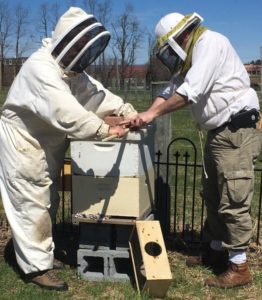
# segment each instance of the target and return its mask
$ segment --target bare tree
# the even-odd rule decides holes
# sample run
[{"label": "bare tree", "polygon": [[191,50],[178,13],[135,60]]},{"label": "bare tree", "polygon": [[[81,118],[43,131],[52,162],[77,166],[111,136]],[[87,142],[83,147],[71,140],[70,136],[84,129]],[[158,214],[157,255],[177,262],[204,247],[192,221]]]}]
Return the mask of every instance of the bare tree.
[{"label": "bare tree", "polygon": [[4,68],[3,61],[6,56],[8,51],[9,51],[11,45],[9,41],[12,33],[12,24],[10,16],[11,16],[10,11],[9,2],[4,0],[1,0],[0,3],[0,89],[3,85],[3,76]]},{"label": "bare tree", "polygon": [[40,32],[39,43],[44,38],[50,37],[51,33],[51,32],[55,27],[59,19],[61,14],[60,11],[60,7],[61,7],[59,2],[55,1],[54,3],[50,4],[46,2],[42,3],[39,8],[39,17],[38,28],[38,32]]},{"label": "bare tree", "polygon": [[39,17],[40,15],[39,22],[38,31],[40,34],[40,40],[41,42],[42,38],[45,38],[49,36],[49,29],[51,26],[51,20],[49,7],[48,3],[42,3],[39,8]]},{"label": "bare tree", "polygon": [[7,53],[10,49],[11,44],[10,44],[9,40],[11,36],[12,32],[12,22],[10,16],[10,9],[8,1],[4,0],[5,1],[0,1],[0,57],[1,59],[5,58]]},{"label": "bare tree", "polygon": [[147,39],[148,55],[147,71],[146,80],[147,87],[152,80],[152,73],[151,73],[153,65],[154,50],[154,46],[156,42],[155,43],[155,38],[153,36],[151,32],[150,31],[147,35]]},{"label": "bare tree", "polygon": [[128,78],[132,77],[132,66],[134,65],[136,57],[136,52],[140,46],[142,36],[142,32],[139,23],[133,14],[133,9],[131,5],[127,5],[122,15],[120,15],[116,22],[116,24],[112,24],[113,32],[114,33],[113,40],[113,52],[116,59],[120,56],[120,62],[116,64],[119,70],[119,74],[120,88],[124,90],[125,83],[125,79],[127,76],[127,70],[129,71]]},{"label": "bare tree", "polygon": [[60,6],[60,5],[57,1],[51,5],[50,10],[50,19],[51,29],[53,30],[55,27],[59,19],[61,14],[60,9],[61,11]]},{"label": "bare tree", "polygon": [[156,40],[152,33],[148,33],[147,35],[148,59],[148,64],[146,80],[147,82],[147,86],[150,82],[155,81],[169,81],[170,77],[170,72],[168,68],[164,66],[156,56],[157,50]]},{"label": "bare tree", "polygon": [[99,2],[95,0],[84,0],[82,1],[83,3],[84,10],[85,8],[89,14],[90,13],[94,15],[96,15],[96,14],[98,11],[98,4]]},{"label": "bare tree", "polygon": [[110,17],[111,19],[112,4],[112,0],[96,1],[98,0],[84,0],[83,3],[84,10],[85,8],[87,12],[92,14],[106,27],[109,23]]},{"label": "bare tree", "polygon": [[22,57],[25,51],[28,50],[29,44],[28,40],[22,40],[26,37],[29,36],[29,23],[30,25],[29,16],[29,12],[27,8],[23,7],[21,3],[20,3],[16,6],[15,11],[14,25],[15,37],[15,58],[19,58]]},{"label": "bare tree", "polygon": [[69,8],[71,6],[77,6],[77,2],[79,1],[73,0],[69,0],[67,1],[68,3]]},{"label": "bare tree", "polygon": [[[93,14],[97,19],[104,26],[107,28],[109,26],[109,22],[111,18],[112,5],[112,1],[110,0],[105,0],[101,2],[94,0],[85,0],[87,1],[83,1],[83,6],[85,10],[89,13]],[[97,61],[93,64],[92,68],[90,68],[95,77],[99,77],[100,81],[106,86],[108,86],[108,83],[110,75],[112,71],[112,60],[106,58],[106,51],[104,51],[99,57]]]}]

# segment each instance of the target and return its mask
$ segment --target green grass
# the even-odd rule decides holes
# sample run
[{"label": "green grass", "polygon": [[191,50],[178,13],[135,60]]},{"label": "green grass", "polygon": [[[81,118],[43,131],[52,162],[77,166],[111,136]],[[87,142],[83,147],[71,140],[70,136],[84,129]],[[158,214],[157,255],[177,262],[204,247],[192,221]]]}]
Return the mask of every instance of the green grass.
[{"label": "green grass", "polygon": [[[67,265],[65,269],[58,272],[59,276],[68,282],[70,288],[68,291],[62,292],[46,291],[32,284],[25,284],[18,274],[6,261],[3,257],[0,257],[0,300],[26,300],[47,299],[58,300],[62,299],[69,300],[95,299],[132,300],[140,299],[144,300],[151,299],[146,293],[142,293],[140,298],[135,289],[129,281],[124,283],[116,282],[91,282],[78,278],[76,266],[71,266]],[[262,300],[261,289],[262,291],[262,259],[260,247],[255,247],[248,253],[254,281],[250,286],[226,290],[214,288],[208,288],[204,286],[204,280],[213,274],[211,271],[201,267],[194,269],[190,269],[186,267],[185,262],[186,257],[185,252],[187,250],[185,244],[179,240],[173,240],[172,245],[168,245],[168,253],[170,265],[173,276],[173,281],[169,288],[165,299],[186,300],[219,300],[223,299],[252,300]],[[198,135],[188,110],[184,109],[179,112],[172,114],[172,138],[181,137],[186,137],[192,140],[196,145],[199,150],[200,147]],[[126,93],[121,94],[127,102],[132,102],[138,111],[142,111],[150,105],[151,101],[151,93],[148,91],[138,91],[130,94]],[[191,191],[189,190],[187,195],[188,205],[190,208]],[[178,208],[180,212],[178,216],[180,223],[182,218],[181,207]],[[2,103],[5,92],[0,95],[0,103]],[[190,220],[190,212],[187,212],[186,219]],[[200,174],[197,175],[197,185],[199,185]],[[185,145],[181,145],[177,148],[182,149]],[[255,183],[258,186],[260,182]],[[0,202],[0,211],[2,210]]]},{"label": "green grass", "polygon": [[[0,259],[0,287],[1,291],[0,300],[26,300],[47,299],[58,300],[62,299],[66,300],[91,299],[135,300],[142,299],[140,300],[157,299],[149,296],[146,292],[142,292],[140,298],[135,288],[128,282],[92,282],[78,278],[76,269],[68,266],[62,271],[57,271],[57,276],[69,283],[69,290],[62,292],[49,291],[40,288],[30,283],[26,284],[12,268],[7,263]],[[170,265],[173,276],[173,280],[168,289],[165,299],[188,300],[205,300],[210,299],[218,300],[222,299],[255,300],[262,300],[261,292],[262,286],[262,270],[257,268],[251,268],[253,277],[253,284],[241,288],[227,289],[209,288],[204,286],[204,280],[213,275],[211,271],[201,267],[194,268],[194,269],[186,267],[185,262],[185,255],[176,251],[168,251]]]}]

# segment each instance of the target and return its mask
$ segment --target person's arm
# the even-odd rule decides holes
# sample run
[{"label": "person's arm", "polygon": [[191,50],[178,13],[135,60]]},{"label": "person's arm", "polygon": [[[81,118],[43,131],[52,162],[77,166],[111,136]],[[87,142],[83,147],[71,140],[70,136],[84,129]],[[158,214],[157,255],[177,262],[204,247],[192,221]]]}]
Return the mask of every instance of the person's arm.
[{"label": "person's arm", "polygon": [[153,102],[150,108],[153,108],[167,101],[167,100],[162,97],[156,97]]},{"label": "person's arm", "polygon": [[148,111],[152,114],[152,118],[154,119],[158,117],[168,113],[173,112],[188,105],[189,104],[187,99],[188,98],[184,96],[177,93],[174,93],[169,99],[157,105],[152,106]]},{"label": "person's arm", "polygon": [[157,97],[151,106],[146,111],[139,113],[134,117],[128,120],[126,120],[126,122],[121,124],[123,124],[138,127],[144,126],[152,121],[156,118],[171,112],[173,112],[184,107],[188,105],[189,103],[186,97],[176,93],[175,93],[167,100],[166,100],[160,97]]}]

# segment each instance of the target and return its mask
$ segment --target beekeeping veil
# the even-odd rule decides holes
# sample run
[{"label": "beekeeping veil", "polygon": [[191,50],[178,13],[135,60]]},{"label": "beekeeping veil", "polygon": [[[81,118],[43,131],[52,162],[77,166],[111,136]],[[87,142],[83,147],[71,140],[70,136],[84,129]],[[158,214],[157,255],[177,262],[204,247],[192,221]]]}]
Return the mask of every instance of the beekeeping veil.
[{"label": "beekeeping veil", "polygon": [[96,20],[93,15],[87,13],[80,8],[72,7],[63,15],[62,15],[57,24],[53,33],[52,40],[52,54],[61,67],[67,72],[72,71],[80,73],[96,59],[105,49],[110,39],[110,33],[105,29],[103,25]]},{"label": "beekeeping veil", "polygon": [[180,36],[188,29],[197,27],[203,21],[202,17],[195,13],[185,16],[179,13],[171,13],[161,18],[156,27],[155,32],[157,39],[157,56],[164,65],[168,67],[171,73],[176,72],[181,66],[187,57],[187,53],[181,46]]}]

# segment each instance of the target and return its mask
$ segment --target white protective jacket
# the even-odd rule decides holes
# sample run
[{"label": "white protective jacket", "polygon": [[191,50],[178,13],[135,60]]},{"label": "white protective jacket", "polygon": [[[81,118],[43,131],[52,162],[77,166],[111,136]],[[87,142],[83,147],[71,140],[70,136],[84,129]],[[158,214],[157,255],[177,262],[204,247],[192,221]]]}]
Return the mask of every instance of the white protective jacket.
[{"label": "white protective jacket", "polygon": [[106,89],[98,82],[86,74],[70,78],[66,76],[50,54],[51,39],[45,39],[43,43],[43,47],[34,53],[25,63],[15,79],[5,102],[0,123],[0,183],[2,199],[7,217],[11,227],[17,260],[20,267],[26,273],[35,272],[52,268],[53,260],[52,220],[58,204],[57,183],[59,178],[65,152],[68,146],[67,136],[82,139],[93,137],[97,135],[103,136],[103,133],[108,131],[108,126],[102,120],[106,115],[114,114],[127,116],[136,112],[130,104],[124,104],[123,100]]},{"label": "white protective jacket", "polygon": [[192,61],[192,65],[183,81],[180,77],[173,77],[170,82],[169,86],[163,91],[161,95],[167,99],[175,92],[180,94],[186,96],[191,103],[190,107],[194,119],[200,128],[210,130],[216,128],[229,121],[231,116],[244,108],[248,109],[255,108],[259,110],[259,101],[256,92],[250,86],[250,80],[247,72],[239,57],[226,37],[216,32],[206,30],[199,38],[193,48]]}]

